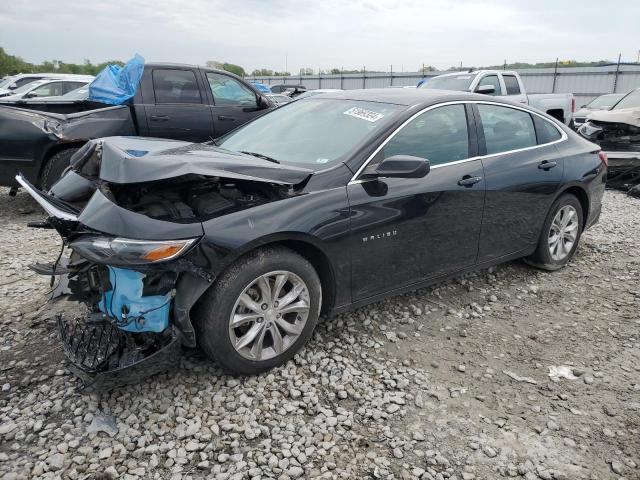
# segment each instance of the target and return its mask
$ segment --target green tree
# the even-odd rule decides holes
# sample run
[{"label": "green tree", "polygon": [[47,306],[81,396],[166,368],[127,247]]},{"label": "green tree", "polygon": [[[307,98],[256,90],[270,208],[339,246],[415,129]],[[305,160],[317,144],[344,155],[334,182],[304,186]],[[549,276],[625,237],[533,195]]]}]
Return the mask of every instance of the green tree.
[{"label": "green tree", "polygon": [[233,64],[224,62],[226,63],[223,64],[223,69],[236,75],[243,77],[246,75],[244,68],[238,65]]},{"label": "green tree", "polygon": [[254,69],[251,74],[253,76],[271,76],[275,73],[272,70],[263,68],[261,69]]}]

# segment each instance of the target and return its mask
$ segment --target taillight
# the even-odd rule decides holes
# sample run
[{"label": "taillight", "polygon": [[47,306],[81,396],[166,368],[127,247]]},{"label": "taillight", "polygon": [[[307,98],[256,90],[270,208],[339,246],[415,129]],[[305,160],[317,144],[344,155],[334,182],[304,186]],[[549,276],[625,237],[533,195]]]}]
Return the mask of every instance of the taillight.
[{"label": "taillight", "polygon": [[601,161],[607,168],[608,166],[608,158],[605,152],[600,150],[598,154]]},{"label": "taillight", "polygon": [[575,97],[572,98],[571,109],[572,107],[572,112],[575,112],[576,110],[576,102]]}]

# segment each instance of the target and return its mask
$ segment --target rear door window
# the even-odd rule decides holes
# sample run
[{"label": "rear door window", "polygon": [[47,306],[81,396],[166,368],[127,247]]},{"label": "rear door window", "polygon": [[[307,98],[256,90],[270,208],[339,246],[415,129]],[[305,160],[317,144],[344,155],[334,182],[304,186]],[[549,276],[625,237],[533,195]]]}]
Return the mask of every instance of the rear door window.
[{"label": "rear door window", "polygon": [[202,104],[200,92],[194,72],[190,70],[155,69],[152,74],[156,103],[159,104]]},{"label": "rear door window", "polygon": [[503,79],[505,84],[506,90],[506,95],[517,95],[521,93],[521,92],[518,80],[514,75],[503,75]]},{"label": "rear door window", "polygon": [[464,105],[460,104],[434,108],[418,116],[402,128],[383,148],[383,155],[381,159],[396,155],[409,155],[428,159],[431,165],[433,166],[466,159],[469,157],[469,146],[467,120]]},{"label": "rear door window", "polygon": [[86,82],[65,82],[63,88],[63,93],[65,94],[83,86],[86,85]]},{"label": "rear door window", "polygon": [[476,88],[487,85],[494,86],[495,89],[493,93],[487,94],[495,96],[503,95],[502,89],[497,75],[493,74],[491,75],[487,75],[482,78],[478,84]]},{"label": "rear door window", "polygon": [[525,111],[504,106],[484,104],[478,104],[477,107],[479,112],[486,145],[487,154],[495,154],[529,147],[537,145],[536,133],[531,115]]}]

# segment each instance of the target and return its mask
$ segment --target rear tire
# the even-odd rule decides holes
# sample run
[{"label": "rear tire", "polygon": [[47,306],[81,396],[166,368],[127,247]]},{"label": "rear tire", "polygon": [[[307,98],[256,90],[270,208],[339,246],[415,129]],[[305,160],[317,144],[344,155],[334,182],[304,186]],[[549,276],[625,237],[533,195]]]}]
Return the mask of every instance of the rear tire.
[{"label": "rear tire", "polygon": [[225,271],[197,304],[193,315],[198,345],[208,357],[214,360],[226,371],[233,374],[251,375],[266,371],[291,359],[306,343],[311,336],[319,317],[322,296],[320,280],[314,268],[304,257],[284,247],[265,247],[250,253],[238,260]]},{"label": "rear tire", "polygon": [[536,250],[530,257],[525,258],[526,263],[545,270],[552,271],[562,268],[569,262],[574,255],[580,240],[583,228],[583,212],[581,204],[576,196],[569,194],[563,194],[553,203],[545,220]]},{"label": "rear tire", "polygon": [[44,191],[48,191],[53,185],[62,175],[67,167],[69,167],[71,158],[78,150],[78,148],[69,148],[58,152],[48,158],[42,171],[40,178],[40,186]]}]

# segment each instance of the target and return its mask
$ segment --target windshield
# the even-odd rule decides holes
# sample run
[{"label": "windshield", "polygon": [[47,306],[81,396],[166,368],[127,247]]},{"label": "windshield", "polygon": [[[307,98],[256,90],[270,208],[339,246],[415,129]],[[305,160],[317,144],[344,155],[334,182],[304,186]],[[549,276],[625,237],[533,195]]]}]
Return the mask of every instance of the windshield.
[{"label": "windshield", "polygon": [[606,95],[603,95],[596,98],[586,105],[587,108],[592,109],[602,109],[602,110],[611,108],[614,105],[625,95],[623,94],[610,94]]},{"label": "windshield", "polygon": [[394,113],[405,107],[391,104],[348,100],[310,98],[290,103],[261,117],[223,138],[220,147],[237,152],[250,152],[265,157],[269,157],[283,163],[295,163],[310,167],[322,168],[329,164],[343,159],[360,142],[380,129]]},{"label": "windshield", "polygon": [[435,77],[428,80],[418,88],[451,90],[456,91],[465,91],[469,90],[472,81],[475,76],[471,74],[462,74],[458,75],[451,75]]},{"label": "windshield", "polygon": [[613,110],[616,110],[628,108],[636,108],[640,107],[640,89],[636,89],[628,94],[614,106]]},{"label": "windshield", "polygon": [[0,81],[0,89],[6,88],[9,85],[14,81],[13,77],[8,77]]}]

